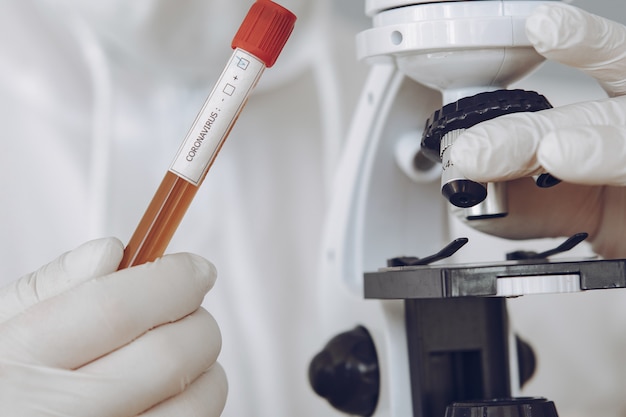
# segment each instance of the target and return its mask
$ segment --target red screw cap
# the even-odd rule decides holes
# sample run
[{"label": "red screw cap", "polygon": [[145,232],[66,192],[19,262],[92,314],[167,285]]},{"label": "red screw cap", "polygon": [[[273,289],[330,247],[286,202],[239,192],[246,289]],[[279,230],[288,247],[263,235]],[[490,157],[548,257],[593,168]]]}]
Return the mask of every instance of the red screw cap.
[{"label": "red screw cap", "polygon": [[257,0],[252,6],[241,25],[232,42],[232,48],[240,48],[252,54],[264,62],[267,67],[273,66],[287,41],[295,25],[296,17],[293,13],[270,0]]}]

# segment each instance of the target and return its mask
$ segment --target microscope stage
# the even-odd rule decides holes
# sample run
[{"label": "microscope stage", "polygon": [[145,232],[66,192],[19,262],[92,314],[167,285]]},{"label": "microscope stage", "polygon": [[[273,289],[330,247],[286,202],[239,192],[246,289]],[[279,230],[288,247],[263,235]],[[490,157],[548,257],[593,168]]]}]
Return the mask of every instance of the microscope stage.
[{"label": "microscope stage", "polygon": [[496,297],[513,297],[533,294],[566,293],[600,289],[626,288],[626,259],[605,260],[587,259],[577,260],[532,260],[506,261],[499,263],[404,266],[384,268],[376,272],[366,273],[364,279],[364,294],[366,299],[409,299],[495,296]]}]

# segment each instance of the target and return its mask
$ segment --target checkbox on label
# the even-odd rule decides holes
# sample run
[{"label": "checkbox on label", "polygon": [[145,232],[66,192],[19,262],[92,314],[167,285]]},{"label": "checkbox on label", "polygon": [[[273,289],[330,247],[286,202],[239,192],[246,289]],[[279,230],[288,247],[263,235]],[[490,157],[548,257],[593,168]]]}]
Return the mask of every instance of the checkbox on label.
[{"label": "checkbox on label", "polygon": [[224,93],[230,96],[235,92],[235,86],[234,86],[230,84],[226,84],[223,90]]},{"label": "checkbox on label", "polygon": [[246,70],[250,62],[250,61],[244,58],[239,58],[239,61],[237,65],[240,69]]}]

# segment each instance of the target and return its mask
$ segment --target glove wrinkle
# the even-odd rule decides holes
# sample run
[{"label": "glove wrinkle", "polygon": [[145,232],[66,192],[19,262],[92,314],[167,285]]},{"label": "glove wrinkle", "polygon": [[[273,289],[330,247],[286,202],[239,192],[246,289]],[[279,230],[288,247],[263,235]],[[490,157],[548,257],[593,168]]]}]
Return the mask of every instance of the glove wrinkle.
[{"label": "glove wrinkle", "polygon": [[218,362],[196,379],[184,392],[177,396],[168,399],[156,405],[140,415],[139,417],[167,417],[174,416],[197,417],[204,417],[207,409],[210,410],[209,415],[219,415],[222,411],[225,405],[225,400],[228,390],[228,384],[226,376],[223,369]]},{"label": "glove wrinkle", "polygon": [[24,311],[34,304],[52,297],[95,277],[101,276],[115,271],[122,257],[123,251],[123,244],[116,238],[105,238],[88,242],[69,252],[63,254],[56,259],[33,272],[25,275],[16,281],[0,289],[0,323]]}]

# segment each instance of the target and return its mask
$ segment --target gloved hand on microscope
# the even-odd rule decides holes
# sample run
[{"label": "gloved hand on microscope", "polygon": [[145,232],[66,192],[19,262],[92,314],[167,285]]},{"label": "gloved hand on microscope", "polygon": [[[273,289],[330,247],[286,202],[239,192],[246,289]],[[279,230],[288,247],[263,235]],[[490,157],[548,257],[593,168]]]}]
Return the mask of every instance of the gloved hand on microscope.
[{"label": "gloved hand on microscope", "polygon": [[[610,98],[565,106],[533,113],[518,113],[499,117],[472,127],[456,140],[451,157],[461,172],[472,180],[483,182],[508,181],[509,215],[501,219],[471,222],[471,226],[490,234],[511,239],[570,236],[579,232],[587,232],[594,251],[607,258],[626,257],[626,182],[626,27],[565,4],[540,5],[527,21],[527,34],[537,51],[548,59],[579,69],[597,80]],[[535,186],[530,176],[547,172],[564,181],[555,187],[544,189]]]}]

